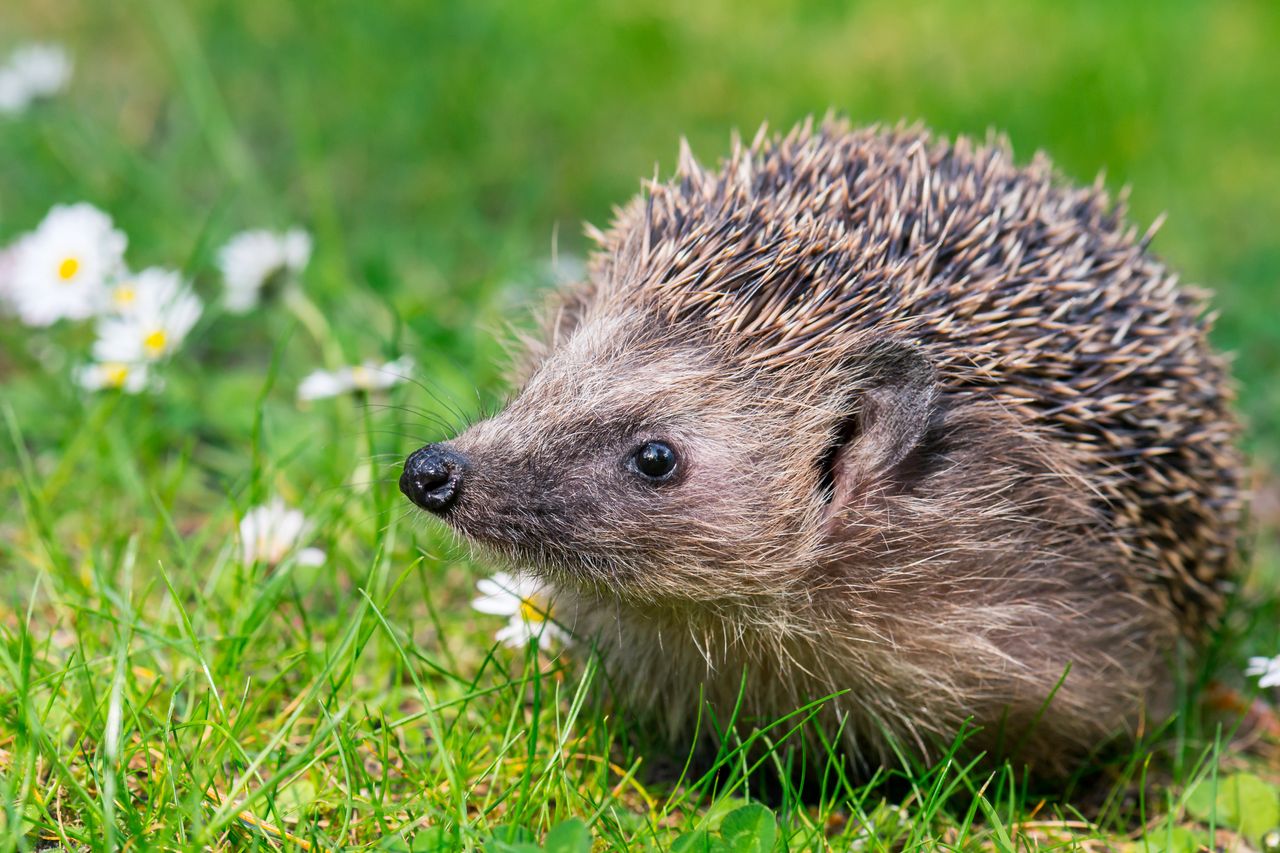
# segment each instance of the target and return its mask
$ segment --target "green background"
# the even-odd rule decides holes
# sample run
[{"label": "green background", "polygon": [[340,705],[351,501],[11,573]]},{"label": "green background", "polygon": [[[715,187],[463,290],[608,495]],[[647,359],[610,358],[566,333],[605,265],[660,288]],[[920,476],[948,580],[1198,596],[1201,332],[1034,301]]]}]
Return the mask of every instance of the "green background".
[{"label": "green background", "polygon": [[[318,313],[303,317],[276,305],[239,319],[210,310],[171,366],[163,395],[121,399],[77,393],[68,372],[92,338],[87,326],[34,331],[0,319],[0,800],[19,805],[0,816],[0,841],[21,813],[51,836],[103,843],[108,824],[182,845],[244,831],[233,809],[210,807],[206,792],[232,795],[249,761],[264,755],[247,809],[280,826],[307,809],[314,842],[366,841],[421,814],[475,842],[498,820],[540,831],[570,814],[593,818],[592,832],[612,845],[663,844],[728,802],[647,828],[642,804],[580,802],[620,784],[598,757],[632,761],[602,712],[578,720],[592,775],[528,772],[556,739],[563,700],[555,679],[531,706],[526,682],[497,683],[487,648],[499,623],[467,608],[479,567],[435,527],[408,513],[393,484],[403,454],[502,399],[506,330],[551,282],[550,257],[586,253],[581,222],[604,224],[646,176],[670,174],[682,134],[705,162],[727,151],[731,130],[779,129],[833,107],[858,123],[923,122],[945,135],[1006,132],[1020,160],[1044,149],[1069,179],[1132,187],[1131,216],[1141,228],[1168,214],[1154,246],[1190,282],[1215,290],[1216,343],[1233,353],[1256,478],[1257,555],[1216,664],[1236,686],[1246,656],[1280,651],[1276,532],[1280,522],[1280,111],[1280,3],[1264,0],[1136,2],[769,2],[358,2],[343,0],[5,0],[0,6],[0,54],[30,38],[64,43],[77,64],[69,92],[17,119],[0,119],[0,244],[35,226],[53,203],[87,200],[110,212],[129,237],[131,266],[181,266],[208,303],[219,295],[215,250],[242,228],[305,225],[317,244],[303,284]],[[857,838],[859,820],[879,820],[886,844],[1003,840],[1034,804],[995,786],[967,817],[917,797],[902,811],[835,798],[783,825],[795,850],[830,832],[829,811],[838,801],[845,841]],[[229,558],[239,515],[274,492],[308,511],[331,558],[325,568],[275,576]],[[299,406],[293,390],[314,367],[407,353],[417,358],[425,387],[405,386],[368,406],[344,400]],[[99,749],[110,695],[124,696],[126,756],[114,765]],[[388,781],[357,759],[394,729],[401,738],[402,774]],[[110,808],[94,793],[103,778],[127,766],[141,795]],[[1126,794],[1099,821],[1100,832],[1129,832],[1147,818]],[[1188,752],[1216,735],[1183,721],[1170,736]],[[55,831],[56,791],[64,791],[80,827]],[[1188,783],[1195,767],[1177,757],[1161,782]],[[465,805],[442,752],[475,787]],[[1141,801],[1179,821],[1174,794]],[[170,774],[135,769],[151,747]],[[421,708],[449,701],[444,732]]]},{"label": "green background", "polygon": [[[1280,5],[1262,0],[1144,3],[1082,2],[789,3],[730,0],[685,3],[291,2],[76,3],[65,0],[21,0],[0,10],[0,33],[52,37],[71,46],[79,68],[68,112],[0,130],[1,233],[29,228],[54,200],[86,198],[113,212],[134,239],[135,255],[162,260],[190,251],[211,219],[218,233],[267,219],[307,222],[319,237],[319,272],[309,284],[327,307],[365,288],[397,301],[424,341],[468,362],[470,328],[508,312],[499,284],[549,252],[554,232],[563,250],[582,253],[581,220],[600,223],[653,172],[669,173],[681,134],[705,160],[726,151],[730,129],[780,128],[833,107],[859,123],[921,120],[944,134],[1006,132],[1022,158],[1041,148],[1073,179],[1088,181],[1104,171],[1113,190],[1131,184],[1133,217],[1144,226],[1164,211],[1169,219],[1155,244],[1188,278],[1218,291],[1219,343],[1236,352],[1254,436],[1274,450],[1280,430],[1280,383],[1267,381],[1280,366],[1280,50]],[[477,364],[474,379],[486,387],[494,377]]]}]

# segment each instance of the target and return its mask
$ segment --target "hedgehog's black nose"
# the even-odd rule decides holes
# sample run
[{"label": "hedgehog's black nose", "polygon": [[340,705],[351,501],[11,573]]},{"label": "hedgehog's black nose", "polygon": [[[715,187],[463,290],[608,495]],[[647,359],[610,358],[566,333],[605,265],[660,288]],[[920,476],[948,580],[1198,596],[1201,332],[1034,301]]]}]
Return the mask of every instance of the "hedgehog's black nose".
[{"label": "hedgehog's black nose", "polygon": [[422,447],[407,458],[399,483],[401,491],[415,504],[433,513],[442,513],[454,503],[460,490],[463,477],[467,469],[466,458],[443,444],[433,444]]}]

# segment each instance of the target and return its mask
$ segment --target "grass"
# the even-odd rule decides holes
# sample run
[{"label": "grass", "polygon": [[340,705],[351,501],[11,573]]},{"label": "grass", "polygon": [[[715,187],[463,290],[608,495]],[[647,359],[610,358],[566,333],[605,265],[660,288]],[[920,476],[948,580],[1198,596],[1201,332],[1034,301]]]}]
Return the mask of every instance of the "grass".
[{"label": "grass", "polygon": [[[86,199],[109,211],[129,235],[132,264],[180,266],[208,299],[219,289],[212,252],[237,229],[305,223],[318,245],[304,281],[311,307],[276,305],[240,319],[210,311],[168,371],[163,395],[86,397],[71,386],[68,367],[89,342],[84,327],[0,330],[0,847],[375,847],[416,850],[573,844],[583,830],[603,849],[766,845],[770,825],[784,849],[1189,848],[1244,824],[1239,806],[1194,785],[1280,772],[1274,744],[1241,737],[1233,715],[1207,710],[1202,682],[1213,676],[1238,687],[1245,657],[1280,651],[1280,491],[1271,472],[1280,456],[1280,161],[1277,157],[1280,5],[1258,2],[1137,5],[992,2],[752,4],[411,3],[21,0],[0,7],[0,42],[35,36],[65,42],[78,62],[72,91],[20,120],[0,123],[0,245],[35,224],[52,203]],[[1247,579],[1203,674],[1188,686],[1179,717],[1103,773],[1101,784],[1037,792],[1011,770],[985,775],[951,757],[931,767],[886,767],[867,783],[829,773],[802,797],[794,784],[763,797],[768,813],[741,808],[761,793],[748,770],[760,751],[726,746],[718,773],[655,771],[656,752],[588,687],[604,678],[582,654],[576,660],[494,647],[495,621],[468,608],[479,566],[438,529],[405,512],[393,481],[402,454],[501,397],[503,325],[548,284],[547,256],[585,252],[579,220],[602,222],[655,166],[670,170],[680,133],[706,158],[724,150],[730,127],[781,126],[833,104],[860,121],[922,119],[947,134],[1004,128],[1023,157],[1045,147],[1070,176],[1132,185],[1135,220],[1170,212],[1156,248],[1219,296],[1218,344],[1236,352],[1248,446],[1259,464],[1258,545]],[[329,558],[324,567],[244,565],[234,544],[237,519],[272,493],[307,509]],[[312,367],[404,353],[426,366],[427,387],[399,386],[385,400],[296,403],[293,389]],[[801,716],[760,736],[776,740]]]}]

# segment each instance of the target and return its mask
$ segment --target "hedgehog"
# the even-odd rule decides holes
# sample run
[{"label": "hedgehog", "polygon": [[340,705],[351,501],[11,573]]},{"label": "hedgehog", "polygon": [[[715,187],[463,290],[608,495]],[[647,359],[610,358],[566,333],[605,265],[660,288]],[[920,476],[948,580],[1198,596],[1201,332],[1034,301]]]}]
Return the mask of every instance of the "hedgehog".
[{"label": "hedgehog", "polygon": [[489,555],[539,579],[552,592],[555,620],[598,650],[615,698],[674,744],[761,730],[804,708],[809,736],[863,769],[909,754],[930,761],[952,745],[1049,774],[1068,773],[1098,748],[1132,738],[1152,716],[1168,713],[1181,667],[1220,615],[1237,558],[1241,471],[1226,360],[1209,347],[1205,292],[1187,287],[1148,248],[1157,224],[1141,235],[1099,180],[1083,188],[1064,179],[1042,153],[1020,166],[1003,137],[943,139],[918,126],[860,129],[830,115],[778,135],[764,129],[713,167],[700,164],[683,141],[672,179],[648,181],[605,231],[586,227],[595,248],[583,280],[555,293],[514,374],[515,395],[499,413],[408,456],[399,485],[407,497]]}]

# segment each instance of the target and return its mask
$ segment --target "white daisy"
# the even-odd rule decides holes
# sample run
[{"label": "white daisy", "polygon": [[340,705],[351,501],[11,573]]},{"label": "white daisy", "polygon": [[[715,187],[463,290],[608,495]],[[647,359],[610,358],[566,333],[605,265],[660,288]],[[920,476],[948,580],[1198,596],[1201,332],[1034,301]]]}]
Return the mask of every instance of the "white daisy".
[{"label": "white daisy", "polygon": [[1259,678],[1259,686],[1263,688],[1280,687],[1280,655],[1270,658],[1258,656],[1250,658],[1245,675]]},{"label": "white daisy", "polygon": [[245,231],[235,236],[219,250],[217,262],[223,274],[226,288],[224,303],[227,310],[234,313],[244,313],[257,305],[263,288],[277,276],[298,276],[307,264],[312,251],[311,237],[303,229],[293,228],[283,232],[260,230]]},{"label": "white daisy", "polygon": [[126,393],[135,394],[158,386],[151,376],[149,366],[145,364],[128,364],[120,362],[108,362],[106,363],[92,363],[75,368],[74,373],[75,382],[87,391],[112,390],[120,390]]},{"label": "white daisy", "polygon": [[12,53],[8,65],[24,82],[29,93],[35,98],[48,97],[56,94],[66,87],[71,77],[72,65],[70,57],[62,47],[52,44],[33,44],[19,48]]},{"label": "white daisy", "polygon": [[341,368],[335,371],[316,370],[303,379],[298,389],[298,397],[302,400],[313,400],[335,396],[353,391],[366,392],[387,388],[406,380],[412,372],[415,363],[409,356],[403,356],[396,360],[379,365],[371,361],[367,361],[360,365]]},{"label": "white daisy", "polygon": [[103,298],[98,310],[102,314],[126,315],[131,313],[138,303],[138,285],[137,276],[125,270],[109,283],[103,294]]},{"label": "white daisy", "polygon": [[496,641],[513,648],[522,648],[535,639],[540,649],[547,649],[554,645],[567,645],[571,638],[565,630],[552,621],[552,608],[546,586],[534,579],[526,576],[517,577],[505,572],[499,572],[491,577],[479,580],[476,586],[481,595],[472,601],[472,607],[482,613],[509,617],[507,624],[495,634]]},{"label": "white daisy", "polygon": [[311,527],[301,510],[289,508],[279,497],[274,497],[269,503],[252,508],[244,515],[239,527],[243,561],[246,565],[259,562],[272,566],[277,565],[292,553],[296,553],[296,560],[299,565],[316,566],[325,563],[326,555],[322,550],[313,547],[295,550],[301,541],[309,536]]},{"label": "white daisy", "polygon": [[184,283],[178,273],[152,267],[116,284],[103,301],[116,306],[117,313],[101,317],[98,326],[98,338],[93,347],[94,359],[104,362],[133,362],[152,361],[166,357],[176,351],[201,314],[202,305],[199,299]]},{"label": "white daisy", "polygon": [[126,239],[123,233],[113,227],[110,217],[87,203],[53,207],[35,231],[23,237],[14,247],[15,255],[8,287],[9,299],[22,322],[34,326],[48,326],[60,319],[84,319],[92,315],[102,299],[107,281],[122,269]]},{"label": "white daisy", "polygon": [[55,45],[44,45],[36,44],[22,47],[14,51],[6,64],[0,67],[0,114],[17,114],[26,109],[32,101],[54,95],[65,87],[71,76],[72,64],[65,50]]}]

